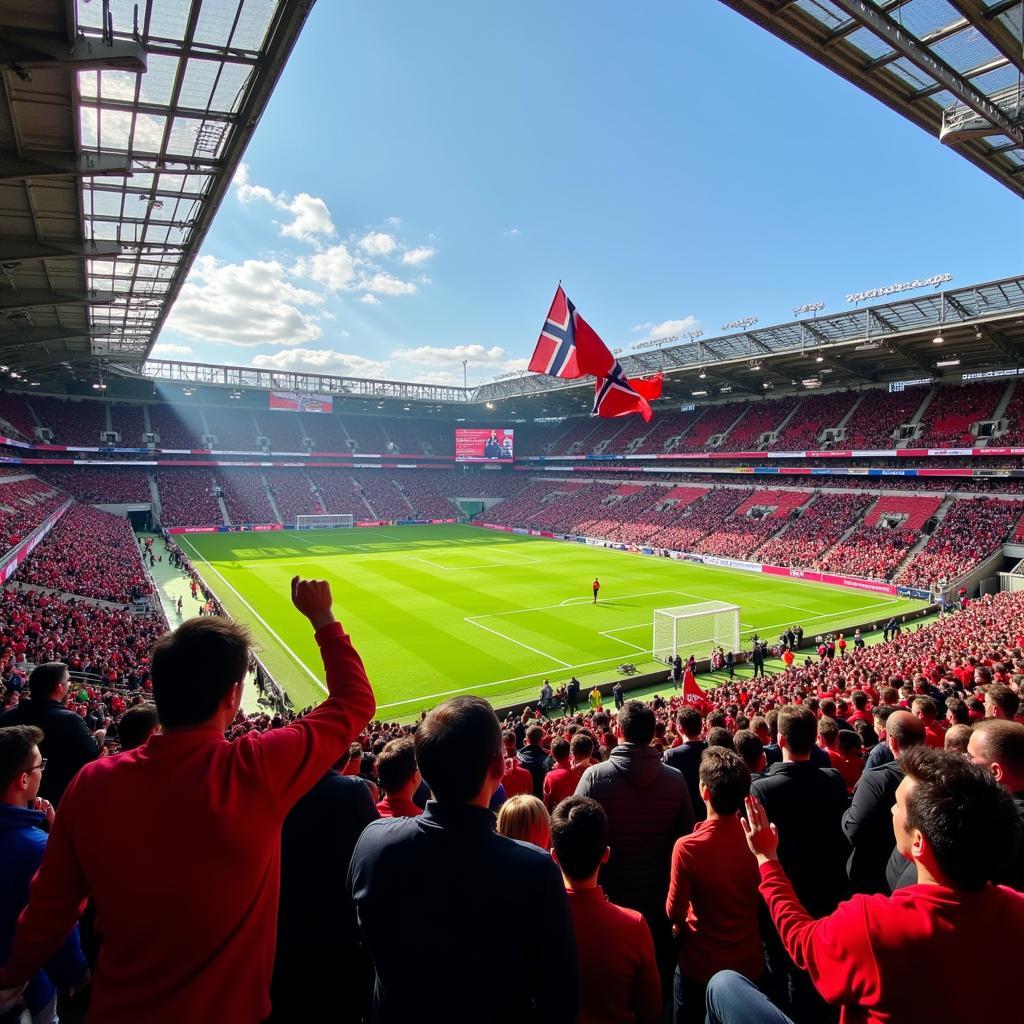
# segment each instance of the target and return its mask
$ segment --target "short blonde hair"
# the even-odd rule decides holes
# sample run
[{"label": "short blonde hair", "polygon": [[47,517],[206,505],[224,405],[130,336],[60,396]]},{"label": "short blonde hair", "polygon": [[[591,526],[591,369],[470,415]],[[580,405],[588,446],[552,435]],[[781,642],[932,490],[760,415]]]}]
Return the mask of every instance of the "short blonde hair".
[{"label": "short blonde hair", "polygon": [[497,829],[500,834],[510,838],[525,841],[546,849],[550,849],[550,815],[542,801],[532,795],[519,794],[510,798],[500,808],[497,820]]}]

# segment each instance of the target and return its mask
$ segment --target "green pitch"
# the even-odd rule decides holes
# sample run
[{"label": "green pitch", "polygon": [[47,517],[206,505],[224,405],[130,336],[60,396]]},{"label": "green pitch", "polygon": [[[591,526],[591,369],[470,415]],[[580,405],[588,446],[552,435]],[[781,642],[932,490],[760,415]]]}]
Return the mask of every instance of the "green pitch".
[{"label": "green pitch", "polygon": [[[739,604],[743,640],[756,632],[772,641],[789,625],[800,623],[808,636],[922,607],[922,603],[802,582],[460,526],[428,526],[298,532],[198,534],[176,538],[232,615],[251,624],[261,646],[261,655],[298,708],[322,699],[322,666],[310,629],[290,605],[289,582],[294,574],[330,581],[338,615],[363,657],[376,692],[380,718],[410,718],[449,695],[475,691],[498,706],[535,698],[545,677],[556,687],[575,673],[588,684],[596,674],[610,680],[619,664],[631,662],[640,670],[651,668],[652,610],[709,600]],[[601,581],[600,603],[591,603],[591,584],[596,575]],[[707,657],[706,645],[695,654]]]}]

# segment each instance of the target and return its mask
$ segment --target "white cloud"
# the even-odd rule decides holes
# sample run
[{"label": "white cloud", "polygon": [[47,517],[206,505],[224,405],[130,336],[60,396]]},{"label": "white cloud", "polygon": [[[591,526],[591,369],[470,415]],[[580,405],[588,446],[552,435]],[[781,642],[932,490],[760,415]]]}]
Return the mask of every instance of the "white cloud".
[{"label": "white cloud", "polygon": [[398,247],[398,243],[393,236],[382,232],[369,232],[359,240],[359,247],[371,255],[382,256],[388,255]]},{"label": "white cloud", "polygon": [[381,304],[381,300],[371,293],[365,293],[360,299],[359,301],[365,304],[373,306]]},{"label": "white cloud", "polygon": [[476,365],[499,366],[509,359],[509,353],[498,345],[487,348],[479,344],[453,346],[448,348],[428,346],[395,349],[391,354],[393,359],[402,360],[414,363],[433,364],[460,364],[465,359]]},{"label": "white cloud", "polygon": [[418,265],[428,260],[437,253],[435,248],[428,246],[423,246],[410,249],[404,252],[402,256],[402,263],[406,265]]},{"label": "white cloud", "polygon": [[360,261],[351,254],[344,243],[340,243],[310,257],[298,260],[293,269],[293,274],[306,277],[327,287],[332,291],[352,290]]},{"label": "white cloud", "polygon": [[464,377],[461,369],[458,371],[431,371],[424,373],[418,371],[415,375],[415,383],[446,385],[463,386]]},{"label": "white cloud", "polygon": [[518,227],[513,227],[504,231],[504,236],[509,238],[521,236],[522,232]]},{"label": "white cloud", "polygon": [[386,218],[386,223],[392,226],[400,226],[402,222],[401,218],[396,216],[390,216]]},{"label": "white cloud", "polygon": [[368,276],[364,276],[360,281],[359,287],[370,292],[394,296],[413,294],[417,293],[417,287],[414,283],[401,280],[383,271],[379,271]]},{"label": "white cloud", "polygon": [[194,352],[191,346],[165,342],[158,342],[153,347],[152,354],[156,356],[190,355]]},{"label": "white cloud", "polygon": [[387,370],[387,363],[358,355],[327,349],[294,348],[267,355],[262,354],[254,357],[252,361],[253,365],[259,368],[301,372],[326,373],[367,377],[382,377]]},{"label": "white cloud", "polygon": [[644,332],[650,337],[654,338],[680,334],[698,328],[698,319],[692,315],[681,319],[667,320],[660,323],[649,322],[632,327],[632,332]]},{"label": "white cloud", "polygon": [[329,209],[323,199],[304,192],[292,197],[284,192],[276,194],[264,186],[253,184],[250,179],[247,164],[241,163],[233,179],[236,197],[245,205],[255,201],[265,202],[293,216],[290,221],[279,226],[280,234],[317,245],[321,237],[333,237],[337,234]]},{"label": "white cloud", "polygon": [[284,266],[276,261],[248,260],[240,264],[224,263],[211,256],[199,256],[168,318],[168,328],[188,337],[214,343],[250,346],[270,344],[280,346],[296,346],[319,339],[323,333],[316,316],[300,307],[317,306],[324,300],[317,293],[296,286],[289,280]]}]

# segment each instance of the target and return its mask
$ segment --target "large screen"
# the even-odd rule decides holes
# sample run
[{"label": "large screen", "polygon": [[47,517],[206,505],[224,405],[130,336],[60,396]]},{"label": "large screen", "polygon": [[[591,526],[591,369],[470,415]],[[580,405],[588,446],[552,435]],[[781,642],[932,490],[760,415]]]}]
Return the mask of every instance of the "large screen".
[{"label": "large screen", "polygon": [[457,428],[455,432],[455,457],[457,462],[512,462],[514,454],[513,447],[514,430],[510,429],[498,428],[469,429]]},{"label": "large screen", "polygon": [[329,395],[290,391],[270,391],[269,396],[269,409],[274,410],[313,413],[331,413],[333,409],[333,397]]}]

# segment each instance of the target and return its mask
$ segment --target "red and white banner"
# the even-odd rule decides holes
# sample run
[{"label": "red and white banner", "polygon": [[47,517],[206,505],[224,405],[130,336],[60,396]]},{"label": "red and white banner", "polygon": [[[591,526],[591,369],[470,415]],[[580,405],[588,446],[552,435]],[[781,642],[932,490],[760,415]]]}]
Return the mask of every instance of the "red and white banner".
[{"label": "red and white banner", "polygon": [[332,395],[290,391],[269,391],[269,406],[270,410],[316,413],[333,413],[333,399]]},{"label": "red and white banner", "polygon": [[761,565],[762,574],[829,584],[847,588],[894,596],[898,595],[897,587],[885,582],[844,575],[824,573],[818,570]]}]

